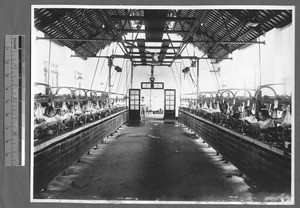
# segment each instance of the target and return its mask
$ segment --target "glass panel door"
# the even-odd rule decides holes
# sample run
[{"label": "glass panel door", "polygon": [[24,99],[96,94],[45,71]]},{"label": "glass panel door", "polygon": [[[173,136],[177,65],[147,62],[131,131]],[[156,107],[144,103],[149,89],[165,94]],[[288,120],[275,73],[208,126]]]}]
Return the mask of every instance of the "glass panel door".
[{"label": "glass panel door", "polygon": [[164,109],[165,113],[164,115],[164,119],[175,119],[175,112],[176,106],[175,108],[176,96],[176,90],[174,89],[165,89],[165,98]]},{"label": "glass panel door", "polygon": [[139,121],[140,119],[140,89],[129,89],[129,121]]}]

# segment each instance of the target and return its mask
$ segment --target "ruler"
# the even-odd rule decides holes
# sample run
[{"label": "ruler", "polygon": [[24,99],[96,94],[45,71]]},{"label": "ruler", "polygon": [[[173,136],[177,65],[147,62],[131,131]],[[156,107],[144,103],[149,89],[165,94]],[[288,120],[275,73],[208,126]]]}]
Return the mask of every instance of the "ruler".
[{"label": "ruler", "polygon": [[25,49],[24,45],[25,41],[25,36],[21,35],[5,35],[5,52],[4,81],[5,96],[4,97],[4,132],[5,166],[25,166]]}]

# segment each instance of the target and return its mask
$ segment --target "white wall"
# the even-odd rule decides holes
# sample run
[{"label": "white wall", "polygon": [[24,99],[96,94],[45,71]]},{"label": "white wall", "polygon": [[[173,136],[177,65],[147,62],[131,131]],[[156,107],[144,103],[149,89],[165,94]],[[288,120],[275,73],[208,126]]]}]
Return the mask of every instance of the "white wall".
[{"label": "white wall", "polygon": [[[256,89],[259,85],[279,83],[285,83],[285,85],[273,86],[278,94],[286,94],[290,95],[292,91],[292,83],[294,67],[294,35],[291,25],[281,29],[274,29],[265,34],[265,36],[260,37],[260,41],[265,40],[267,44],[263,45],[254,44],[244,49],[235,51],[232,55],[233,59],[232,61],[223,61],[220,63],[221,69],[221,76],[226,78],[225,79],[226,84],[234,88],[249,88]],[[259,57],[259,46],[260,48],[260,60]],[[270,94],[269,92],[265,92],[266,94]],[[261,73],[261,79],[259,78]]]}]

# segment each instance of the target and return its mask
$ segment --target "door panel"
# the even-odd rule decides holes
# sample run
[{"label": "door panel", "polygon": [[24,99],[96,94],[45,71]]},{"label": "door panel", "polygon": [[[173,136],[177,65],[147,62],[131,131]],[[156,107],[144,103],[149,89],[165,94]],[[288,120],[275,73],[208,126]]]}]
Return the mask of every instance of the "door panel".
[{"label": "door panel", "polygon": [[164,119],[175,119],[176,99],[176,90],[174,89],[165,89],[164,92],[165,99],[164,106]]},{"label": "door panel", "polygon": [[129,89],[129,121],[140,121],[140,89]]}]

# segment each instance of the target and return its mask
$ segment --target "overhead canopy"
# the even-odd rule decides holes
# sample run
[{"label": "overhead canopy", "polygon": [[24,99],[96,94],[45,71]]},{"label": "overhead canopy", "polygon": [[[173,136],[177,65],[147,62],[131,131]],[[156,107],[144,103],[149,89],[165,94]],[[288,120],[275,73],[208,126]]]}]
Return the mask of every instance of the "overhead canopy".
[{"label": "overhead canopy", "polygon": [[68,9],[37,8],[34,11],[34,22],[37,29],[45,33],[46,38],[50,38],[58,43],[68,47],[80,56],[85,57],[95,56],[102,49],[113,42],[118,42],[124,54],[123,58],[128,58],[132,61],[133,65],[162,65],[171,66],[176,59],[188,58],[193,60],[194,56],[188,57],[180,56],[187,44],[192,44],[205,54],[206,58],[214,59],[219,62],[237,49],[257,42],[258,37],[274,28],[282,28],[292,22],[292,10],[220,10],[216,9],[202,10],[159,10],[137,9]]}]

